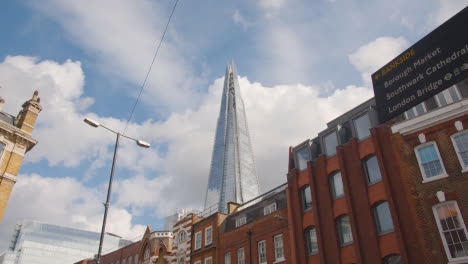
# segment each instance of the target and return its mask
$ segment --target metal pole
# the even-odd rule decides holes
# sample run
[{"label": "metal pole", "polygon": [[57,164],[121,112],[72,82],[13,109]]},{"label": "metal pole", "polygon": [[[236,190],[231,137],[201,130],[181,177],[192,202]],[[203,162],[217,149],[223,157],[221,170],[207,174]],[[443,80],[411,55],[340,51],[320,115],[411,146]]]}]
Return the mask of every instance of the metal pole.
[{"label": "metal pole", "polygon": [[114,171],[115,164],[118,147],[120,135],[120,133],[117,133],[117,135],[113,159],[112,166],[109,183],[108,188],[106,203],[104,204],[105,208],[103,221],[99,247],[97,258],[97,263],[100,264],[101,262],[101,256],[103,241],[105,230],[106,223],[110,197]]}]

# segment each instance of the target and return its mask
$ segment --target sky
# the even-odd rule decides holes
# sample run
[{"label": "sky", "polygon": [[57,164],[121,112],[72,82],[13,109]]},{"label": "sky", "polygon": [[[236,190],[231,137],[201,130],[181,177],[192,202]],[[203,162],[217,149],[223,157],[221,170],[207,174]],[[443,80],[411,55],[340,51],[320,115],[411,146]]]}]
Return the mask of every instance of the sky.
[{"label": "sky", "polygon": [[[122,138],[119,148],[106,230],[129,239],[140,239],[148,224],[155,230],[163,230],[163,217],[176,208],[203,209],[216,123],[219,111],[225,66],[234,59],[238,70],[262,193],[286,182],[289,147],[297,145],[326,128],[326,123],[372,97],[373,93],[370,75],[466,6],[468,0],[403,0],[383,1],[331,0],[276,0],[202,1],[180,0],[133,117],[125,131],[126,135],[149,142],[151,149],[139,148],[133,141]],[[0,252],[7,248],[16,222],[29,219],[70,227],[100,232],[115,141],[115,135],[102,128],[93,128],[83,122],[84,117],[89,117],[112,129],[123,132],[157,46],[176,0],[42,0],[20,0],[3,2],[0,12],[0,95],[6,101],[2,110],[16,116],[24,103],[38,90],[42,108],[32,135],[40,142],[25,156],[0,227]]]}]

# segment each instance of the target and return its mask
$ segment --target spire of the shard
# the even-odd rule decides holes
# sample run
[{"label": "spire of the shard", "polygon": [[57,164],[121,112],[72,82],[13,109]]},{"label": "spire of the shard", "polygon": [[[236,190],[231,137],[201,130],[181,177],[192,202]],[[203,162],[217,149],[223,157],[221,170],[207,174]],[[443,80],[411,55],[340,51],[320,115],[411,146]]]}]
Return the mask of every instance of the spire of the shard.
[{"label": "spire of the shard", "polygon": [[236,67],[233,60],[232,64],[227,66],[221,102],[220,112],[218,118],[207,191],[205,202],[205,209],[215,206],[219,212],[227,212],[227,202],[243,203],[259,195],[259,189],[258,180],[251,142],[243,100],[241,96]]}]

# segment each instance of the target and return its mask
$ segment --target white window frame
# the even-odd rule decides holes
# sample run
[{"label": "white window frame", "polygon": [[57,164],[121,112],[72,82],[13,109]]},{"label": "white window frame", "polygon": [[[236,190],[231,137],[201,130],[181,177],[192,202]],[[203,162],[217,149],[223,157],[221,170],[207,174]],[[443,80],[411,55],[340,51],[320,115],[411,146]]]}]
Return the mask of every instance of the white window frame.
[{"label": "white window frame", "polygon": [[281,234],[274,236],[274,242],[275,258],[275,262],[285,261],[284,250],[284,246],[283,235]]},{"label": "white window frame", "polygon": [[231,254],[230,252],[226,252],[224,255],[224,264],[231,264]]},{"label": "white window frame", "polygon": [[258,256],[259,264],[266,264],[267,262],[267,256],[266,245],[266,241],[264,240],[262,240],[258,242]]},{"label": "white window frame", "polygon": [[276,202],[274,202],[264,207],[264,215],[267,215],[276,211],[277,209]]},{"label": "white window frame", "polygon": [[208,245],[210,245],[212,242],[212,226],[210,226],[205,229],[205,246]]},{"label": "white window frame", "polygon": [[[237,264],[245,264],[245,252],[244,247],[242,247],[237,249]],[[242,252],[242,254],[239,253]]]},{"label": "white window frame", "polygon": [[201,264],[201,261],[197,261],[195,262],[193,263],[195,264]]},{"label": "white window frame", "polygon": [[195,233],[195,250],[200,249],[201,247],[202,237],[202,233],[203,232],[199,231]]},{"label": "white window frame", "polygon": [[205,259],[204,263],[207,264],[212,264],[213,262],[212,261],[212,257],[211,256],[206,258]]},{"label": "white window frame", "polygon": [[462,263],[466,263],[468,260],[468,256],[457,258],[452,258],[451,255],[449,248],[443,233],[443,229],[441,225],[440,220],[437,213],[437,208],[448,204],[453,204],[456,209],[460,224],[464,230],[466,238],[467,236],[468,238],[468,233],[462,216],[457,203],[456,201],[448,201],[440,203],[439,203],[435,205],[432,207],[434,216],[435,217],[440,236],[441,239],[443,243],[446,255],[449,261],[449,264]]},{"label": "white window frame", "polygon": [[[422,183],[430,182],[436,180],[437,180],[448,177],[448,175],[445,168],[444,163],[441,156],[437,145],[435,141],[431,141],[423,144],[421,144],[415,147],[414,150],[418,163],[423,180]],[[434,145],[437,155],[441,164],[442,169],[442,173],[440,175],[431,177],[427,177],[420,157],[419,152],[418,150],[425,147],[430,145]]]},{"label": "white window frame", "polygon": [[242,217],[237,218],[235,223],[236,227],[236,228],[246,224],[246,216],[242,216]]},{"label": "white window frame", "polygon": [[461,166],[462,168],[462,173],[467,172],[468,170],[468,165],[465,166],[465,165],[462,158],[460,154],[460,150],[457,144],[456,145],[455,137],[456,137],[463,134],[468,134],[468,130],[464,130],[462,131],[461,131],[452,135],[451,136],[452,143],[454,147],[458,158]]}]

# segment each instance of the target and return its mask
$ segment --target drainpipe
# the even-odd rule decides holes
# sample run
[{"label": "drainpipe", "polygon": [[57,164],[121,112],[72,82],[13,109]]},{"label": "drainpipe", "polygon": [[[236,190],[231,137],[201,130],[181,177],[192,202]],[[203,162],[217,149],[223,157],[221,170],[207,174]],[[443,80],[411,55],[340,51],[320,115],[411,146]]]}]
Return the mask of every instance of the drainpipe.
[{"label": "drainpipe", "polygon": [[252,232],[250,228],[247,233],[249,238],[249,264],[252,264],[252,249],[251,244]]}]

